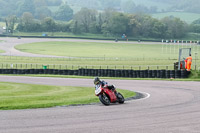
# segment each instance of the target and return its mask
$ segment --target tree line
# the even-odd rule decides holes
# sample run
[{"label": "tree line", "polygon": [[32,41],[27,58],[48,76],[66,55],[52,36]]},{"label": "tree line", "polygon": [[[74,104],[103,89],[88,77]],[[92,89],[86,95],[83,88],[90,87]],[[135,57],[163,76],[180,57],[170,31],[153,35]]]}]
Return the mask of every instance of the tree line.
[{"label": "tree line", "polygon": [[[160,20],[154,18],[146,14],[135,14],[121,13],[111,9],[104,10],[103,12],[99,12],[93,9],[83,8],[80,11],[73,15],[72,19],[69,21],[57,21],[51,17],[46,17],[40,20],[34,18],[33,14],[29,12],[24,12],[21,17],[18,17],[13,15],[6,18],[5,21],[7,29],[12,33],[15,30],[22,32],[71,32],[75,34],[88,33],[98,34],[102,34],[106,36],[119,36],[123,34],[134,37],[167,38],[179,38],[184,37],[186,33],[190,31],[190,26],[183,21],[178,18],[172,17],[166,17]],[[16,30],[15,27],[16,22],[17,23]],[[70,16],[66,16],[66,18],[68,17]]]},{"label": "tree line", "polygon": [[[160,12],[159,8],[159,3],[163,5],[165,4],[167,6],[163,7],[163,11],[169,12],[174,11],[182,11],[187,12],[200,13],[200,9],[198,5],[200,4],[200,0],[149,0],[149,2],[151,2],[155,3],[154,5],[136,4],[138,0],[85,0],[15,0],[15,2],[12,1],[14,0],[0,0],[0,17],[5,17],[12,14],[17,16],[21,16],[24,12],[28,12],[32,13],[35,18],[40,19],[47,16],[49,17],[53,17],[55,19],[60,20],[60,17],[57,15],[59,11],[56,9],[61,6],[63,5],[61,4],[67,3],[71,6],[75,6],[75,8],[81,8],[85,7],[90,9],[103,10],[107,9],[108,8],[112,8],[122,12],[129,13],[148,13],[148,14]],[[71,8],[72,12],[75,12],[72,10]]]},{"label": "tree line", "polygon": [[14,0],[16,1],[10,0],[0,0],[0,15],[1,17],[5,17],[11,15],[15,15],[19,17],[20,16],[25,12],[29,12],[33,14],[34,16],[35,17],[39,19],[41,17],[43,17],[39,15],[44,15],[44,14],[49,16],[53,16],[53,14],[51,10],[47,7],[54,6],[59,6],[64,2],[61,0]]}]

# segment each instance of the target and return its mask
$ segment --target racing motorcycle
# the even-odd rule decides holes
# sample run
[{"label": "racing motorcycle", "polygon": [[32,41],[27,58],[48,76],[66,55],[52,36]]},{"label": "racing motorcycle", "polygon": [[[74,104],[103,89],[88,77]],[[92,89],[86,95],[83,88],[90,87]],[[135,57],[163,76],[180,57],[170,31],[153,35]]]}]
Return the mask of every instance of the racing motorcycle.
[{"label": "racing motorcycle", "polygon": [[116,89],[112,90],[114,89],[110,89],[108,85],[101,86],[103,85],[100,84],[98,85],[96,85],[95,90],[95,95],[99,97],[99,99],[102,103],[103,104],[107,106],[111,104],[109,103],[114,103],[119,102],[117,103],[123,104],[125,100],[122,94],[116,91]]}]

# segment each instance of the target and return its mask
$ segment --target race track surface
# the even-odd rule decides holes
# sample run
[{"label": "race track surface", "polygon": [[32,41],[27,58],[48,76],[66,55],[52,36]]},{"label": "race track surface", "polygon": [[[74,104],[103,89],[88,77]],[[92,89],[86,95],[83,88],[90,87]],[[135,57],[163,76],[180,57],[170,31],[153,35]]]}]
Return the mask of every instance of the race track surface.
[{"label": "race track surface", "polygon": [[[40,38],[21,38],[23,39],[12,38],[0,37],[0,41],[1,40],[4,42],[0,42],[0,49],[1,49],[7,52],[3,53],[0,53],[0,55],[15,56],[20,56],[37,57],[63,57],[61,56],[44,55],[34,54],[28,53],[19,51],[14,48],[14,46],[27,43],[41,42],[54,41],[62,41],[75,42],[73,41],[80,42],[101,42],[110,43],[114,43],[114,41],[95,40],[76,39],[56,39]],[[141,42],[141,44],[160,44],[162,43],[154,42]],[[138,42],[127,42],[121,41],[116,43],[125,43],[134,44],[138,44]]]},{"label": "race track surface", "polygon": [[[35,132],[48,133],[96,133],[104,132],[109,133],[121,132],[130,133],[134,132],[139,133],[199,133],[200,129],[200,87],[200,83],[198,82],[165,81],[157,81],[127,80],[105,80],[114,84],[119,88],[140,92],[146,92],[151,96],[145,99],[126,101],[123,105],[116,104],[109,106],[105,106],[101,104],[78,106],[58,107],[43,109],[14,110],[4,111],[0,111],[0,132],[3,133],[37,133]],[[55,78],[33,77],[0,76],[0,81],[9,82],[30,83],[35,84],[59,85],[64,86],[76,86],[93,87],[92,79],[73,79]]]},{"label": "race track surface", "polygon": [[[165,81],[137,80],[106,80],[111,84],[115,84],[117,88],[130,90],[138,92],[142,92],[148,96],[143,99],[127,101],[123,105],[116,104],[109,106],[105,106],[101,104],[78,106],[58,107],[42,109],[12,110],[4,110],[0,111],[0,133],[81,133],[100,133],[104,132],[109,133],[183,133],[200,133],[200,82]],[[92,79],[54,78],[36,77],[14,76],[0,76],[0,82],[13,82],[22,83],[41,84],[50,85],[73,86],[93,87],[93,83]],[[40,56],[44,57],[44,55],[39,55],[20,52],[14,49],[14,45],[32,42],[39,42],[53,39],[32,39],[0,38],[0,40],[4,40],[4,42],[0,42],[0,48],[7,52],[2,55],[29,56]],[[87,40],[78,40],[82,42]]]}]

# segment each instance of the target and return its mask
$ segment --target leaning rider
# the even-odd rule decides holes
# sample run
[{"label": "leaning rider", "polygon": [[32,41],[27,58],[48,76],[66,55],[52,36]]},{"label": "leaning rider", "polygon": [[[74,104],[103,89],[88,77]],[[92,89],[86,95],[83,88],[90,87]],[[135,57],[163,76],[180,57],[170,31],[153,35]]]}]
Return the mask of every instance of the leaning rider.
[{"label": "leaning rider", "polygon": [[103,80],[101,80],[97,77],[96,76],[94,80],[95,88],[100,85],[102,85],[104,87],[106,84],[107,86],[108,84],[108,90],[109,89],[113,91],[115,90],[115,87],[112,85],[110,85],[109,86],[108,83]]}]

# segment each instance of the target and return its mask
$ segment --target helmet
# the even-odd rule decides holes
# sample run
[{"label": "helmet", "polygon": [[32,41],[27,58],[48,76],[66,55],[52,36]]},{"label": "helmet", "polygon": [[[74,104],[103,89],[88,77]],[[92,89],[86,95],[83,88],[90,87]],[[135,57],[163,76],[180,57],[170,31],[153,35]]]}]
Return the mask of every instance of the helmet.
[{"label": "helmet", "polygon": [[100,79],[97,77],[95,77],[94,82],[95,86],[96,85],[100,82]]}]

